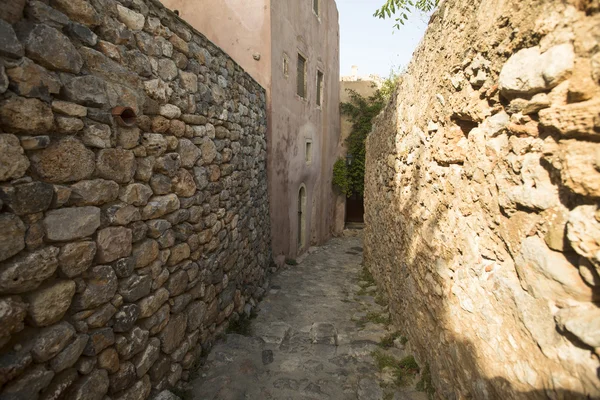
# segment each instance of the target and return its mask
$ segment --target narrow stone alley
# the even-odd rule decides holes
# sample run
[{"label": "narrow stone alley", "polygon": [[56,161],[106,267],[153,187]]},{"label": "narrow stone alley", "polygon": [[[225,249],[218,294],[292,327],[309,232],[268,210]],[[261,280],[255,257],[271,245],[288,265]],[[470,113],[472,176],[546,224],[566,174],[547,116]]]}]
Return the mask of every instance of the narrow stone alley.
[{"label": "narrow stone alley", "polygon": [[181,395],[187,399],[360,399],[427,399],[427,394],[416,391],[415,386],[428,387],[426,379],[421,379],[419,369],[409,351],[409,343],[389,325],[389,316],[385,300],[374,285],[372,278],[362,267],[362,237],[334,238],[323,247],[310,249],[307,256],[296,265],[287,265],[272,278],[266,295],[251,318],[237,323],[217,342],[191,380],[189,391]]}]

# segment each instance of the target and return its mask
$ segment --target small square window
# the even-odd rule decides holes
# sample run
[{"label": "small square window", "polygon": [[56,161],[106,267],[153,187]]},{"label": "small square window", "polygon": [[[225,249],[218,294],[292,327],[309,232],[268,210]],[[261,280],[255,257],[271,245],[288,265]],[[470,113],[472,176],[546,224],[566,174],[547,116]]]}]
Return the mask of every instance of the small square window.
[{"label": "small square window", "polygon": [[297,94],[301,97],[306,99],[306,59],[300,54],[298,54],[297,71]]},{"label": "small square window", "polygon": [[321,71],[317,71],[317,96],[316,100],[317,106],[321,106],[322,105],[323,97],[323,90],[324,76],[322,72]]},{"label": "small square window", "polygon": [[305,150],[305,160],[306,164],[311,164],[312,160],[312,143],[311,141],[307,141],[306,143]]}]

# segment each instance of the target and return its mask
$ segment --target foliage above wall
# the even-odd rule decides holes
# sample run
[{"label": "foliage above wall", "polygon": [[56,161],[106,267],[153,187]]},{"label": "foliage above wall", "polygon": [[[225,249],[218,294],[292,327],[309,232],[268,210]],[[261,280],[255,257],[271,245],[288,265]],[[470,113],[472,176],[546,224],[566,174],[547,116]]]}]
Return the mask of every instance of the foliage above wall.
[{"label": "foliage above wall", "polygon": [[374,13],[374,16],[382,19],[391,18],[393,14],[398,16],[395,19],[396,23],[394,26],[396,29],[400,29],[400,25],[404,25],[405,21],[408,20],[408,15],[414,10],[416,10],[427,13],[432,11],[439,4],[439,0],[387,0],[385,4]]},{"label": "foliage above wall", "polygon": [[355,194],[362,198],[364,189],[365,141],[372,127],[372,119],[379,114],[385,104],[387,99],[380,88],[373,95],[366,98],[353,90],[348,90],[350,97],[349,102],[341,103],[341,113],[349,118],[352,125],[352,129],[346,141],[348,162],[340,158],[334,165],[334,177],[333,184],[349,197]]}]

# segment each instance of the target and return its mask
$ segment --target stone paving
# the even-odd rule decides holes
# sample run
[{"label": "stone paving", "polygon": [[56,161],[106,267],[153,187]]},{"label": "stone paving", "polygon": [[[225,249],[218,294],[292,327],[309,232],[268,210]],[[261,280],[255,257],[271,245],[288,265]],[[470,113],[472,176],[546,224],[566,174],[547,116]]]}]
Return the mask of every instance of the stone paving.
[{"label": "stone paving", "polygon": [[420,379],[418,368],[409,352],[409,343],[389,325],[389,317],[385,300],[378,292],[369,274],[362,270],[362,239],[358,236],[332,239],[326,246],[310,249],[307,256],[296,265],[286,265],[272,279],[267,294],[251,318],[236,325],[238,333],[231,332],[215,344],[184,395],[186,399],[204,400],[265,399],[348,399],[368,400],[389,399],[426,400],[428,395],[415,389]]}]

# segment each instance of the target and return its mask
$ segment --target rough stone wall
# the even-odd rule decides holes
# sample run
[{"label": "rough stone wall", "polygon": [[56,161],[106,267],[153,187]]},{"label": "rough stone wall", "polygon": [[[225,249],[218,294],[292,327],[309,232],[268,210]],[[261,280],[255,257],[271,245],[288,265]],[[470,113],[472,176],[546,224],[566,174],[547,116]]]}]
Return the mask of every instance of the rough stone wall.
[{"label": "rough stone wall", "polygon": [[390,296],[394,320],[410,339],[422,367],[429,364],[438,399],[497,399],[536,398],[570,399],[599,397],[600,311],[597,306],[600,284],[600,142],[600,9],[598,1],[478,0],[448,0],[441,4],[397,91],[396,97],[379,118],[367,142],[365,262]]},{"label": "rough stone wall", "polygon": [[[228,321],[249,310],[264,291],[262,287],[271,258],[266,169],[266,114],[264,90],[224,53],[155,0],[29,0],[2,9],[0,24],[0,399],[144,399],[187,378],[202,350],[226,327]],[[110,113],[114,106],[130,106],[138,113],[137,126],[128,128],[118,125]]]}]

